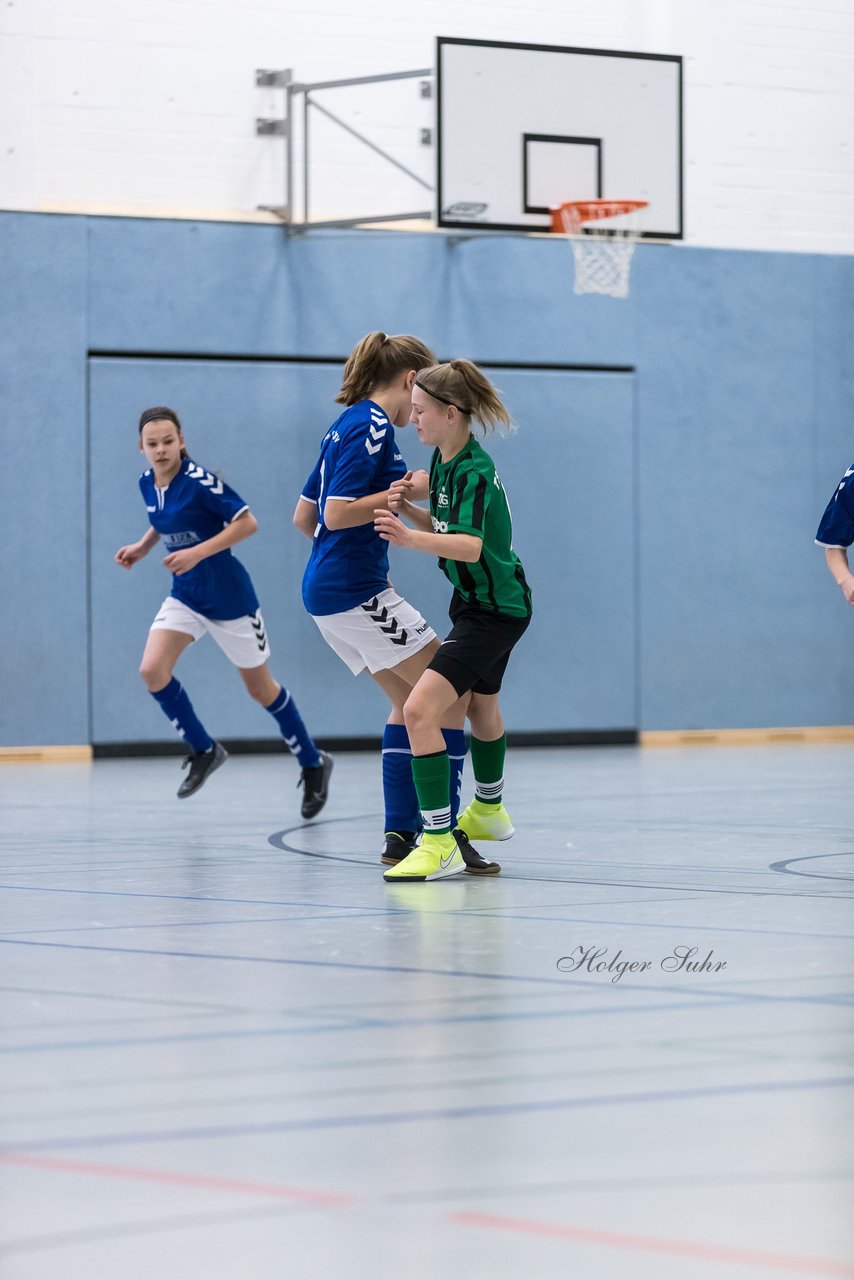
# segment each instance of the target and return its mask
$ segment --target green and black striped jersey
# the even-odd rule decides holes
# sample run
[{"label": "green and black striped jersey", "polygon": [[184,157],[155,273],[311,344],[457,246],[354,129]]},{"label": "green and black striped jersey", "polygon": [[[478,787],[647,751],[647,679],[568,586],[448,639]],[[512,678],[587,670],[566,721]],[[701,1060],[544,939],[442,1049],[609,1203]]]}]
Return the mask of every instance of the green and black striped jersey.
[{"label": "green and black striped jersey", "polygon": [[520,561],[512,548],[512,524],[507,498],[491,457],[472,436],[465,447],[447,463],[442,462],[439,450],[435,449],[430,468],[430,508],[433,530],[439,534],[454,533],[474,534],[482,539],[482,553],[477,563],[468,563],[440,557],[438,564],[451,583],[466,601],[488,610],[516,617],[531,617],[531,593]]}]

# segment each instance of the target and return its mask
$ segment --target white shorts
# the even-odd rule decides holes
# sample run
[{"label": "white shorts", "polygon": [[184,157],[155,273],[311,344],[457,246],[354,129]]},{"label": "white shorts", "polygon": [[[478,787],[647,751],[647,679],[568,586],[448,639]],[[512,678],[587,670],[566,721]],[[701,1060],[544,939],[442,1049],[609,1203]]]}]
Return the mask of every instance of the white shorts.
[{"label": "white shorts", "polygon": [[171,630],[191,635],[194,641],[208,632],[231,662],[238,668],[249,669],[260,666],[270,658],[270,649],[264,622],[260,611],[255,614],[228,620],[215,620],[207,618],[172,596],[168,596],[160,607],[150,630]]},{"label": "white shorts", "polygon": [[388,588],[358,607],[330,615],[312,615],[326,641],[356,676],[366,669],[371,673],[392,669],[419,651],[436,638],[436,633],[417,611],[392,589]]}]

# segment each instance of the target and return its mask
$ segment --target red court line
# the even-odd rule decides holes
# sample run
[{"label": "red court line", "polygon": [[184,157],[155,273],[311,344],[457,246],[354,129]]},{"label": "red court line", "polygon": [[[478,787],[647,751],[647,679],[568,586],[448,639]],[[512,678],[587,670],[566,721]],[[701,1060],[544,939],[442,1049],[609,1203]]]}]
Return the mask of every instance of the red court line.
[{"label": "red court line", "polygon": [[355,1203],[359,1197],[340,1193],[317,1191],[297,1187],[199,1175],[174,1171],[80,1161],[10,1152],[0,1154],[0,1163],[54,1172],[82,1174],[105,1178],[132,1180],[167,1185],[249,1195],[269,1199],[278,1199],[316,1206],[339,1207]]},{"label": "red court line", "polygon": [[810,1257],[772,1253],[693,1242],[632,1235],[607,1231],[479,1213],[456,1212],[450,1215],[451,1220],[462,1225],[508,1231],[581,1243],[596,1244],[625,1249],[700,1260],[753,1266],[819,1276],[854,1278],[854,1264]]}]

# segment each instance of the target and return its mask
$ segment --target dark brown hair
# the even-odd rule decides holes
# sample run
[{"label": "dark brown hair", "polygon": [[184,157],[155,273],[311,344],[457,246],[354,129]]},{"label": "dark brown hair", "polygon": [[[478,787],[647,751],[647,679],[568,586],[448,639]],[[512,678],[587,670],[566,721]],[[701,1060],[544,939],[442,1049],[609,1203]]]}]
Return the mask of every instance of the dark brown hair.
[{"label": "dark brown hair", "polygon": [[[179,417],[173,409],[165,406],[156,406],[142,411],[140,416],[138,432],[141,439],[144,426],[153,421],[167,420],[174,424],[179,434],[183,435],[183,431]],[[181,457],[189,457],[186,448],[182,446]]]}]

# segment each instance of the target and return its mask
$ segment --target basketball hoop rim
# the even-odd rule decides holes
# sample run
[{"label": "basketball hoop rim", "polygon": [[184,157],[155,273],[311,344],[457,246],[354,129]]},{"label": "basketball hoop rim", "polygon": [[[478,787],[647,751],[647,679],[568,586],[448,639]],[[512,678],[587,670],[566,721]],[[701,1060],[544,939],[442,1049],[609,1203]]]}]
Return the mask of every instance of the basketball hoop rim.
[{"label": "basketball hoop rim", "polygon": [[640,199],[610,199],[600,198],[575,201],[566,201],[553,208],[550,212],[559,213],[565,210],[572,210],[577,221],[581,223],[619,216],[637,211],[648,206],[648,201]]}]

